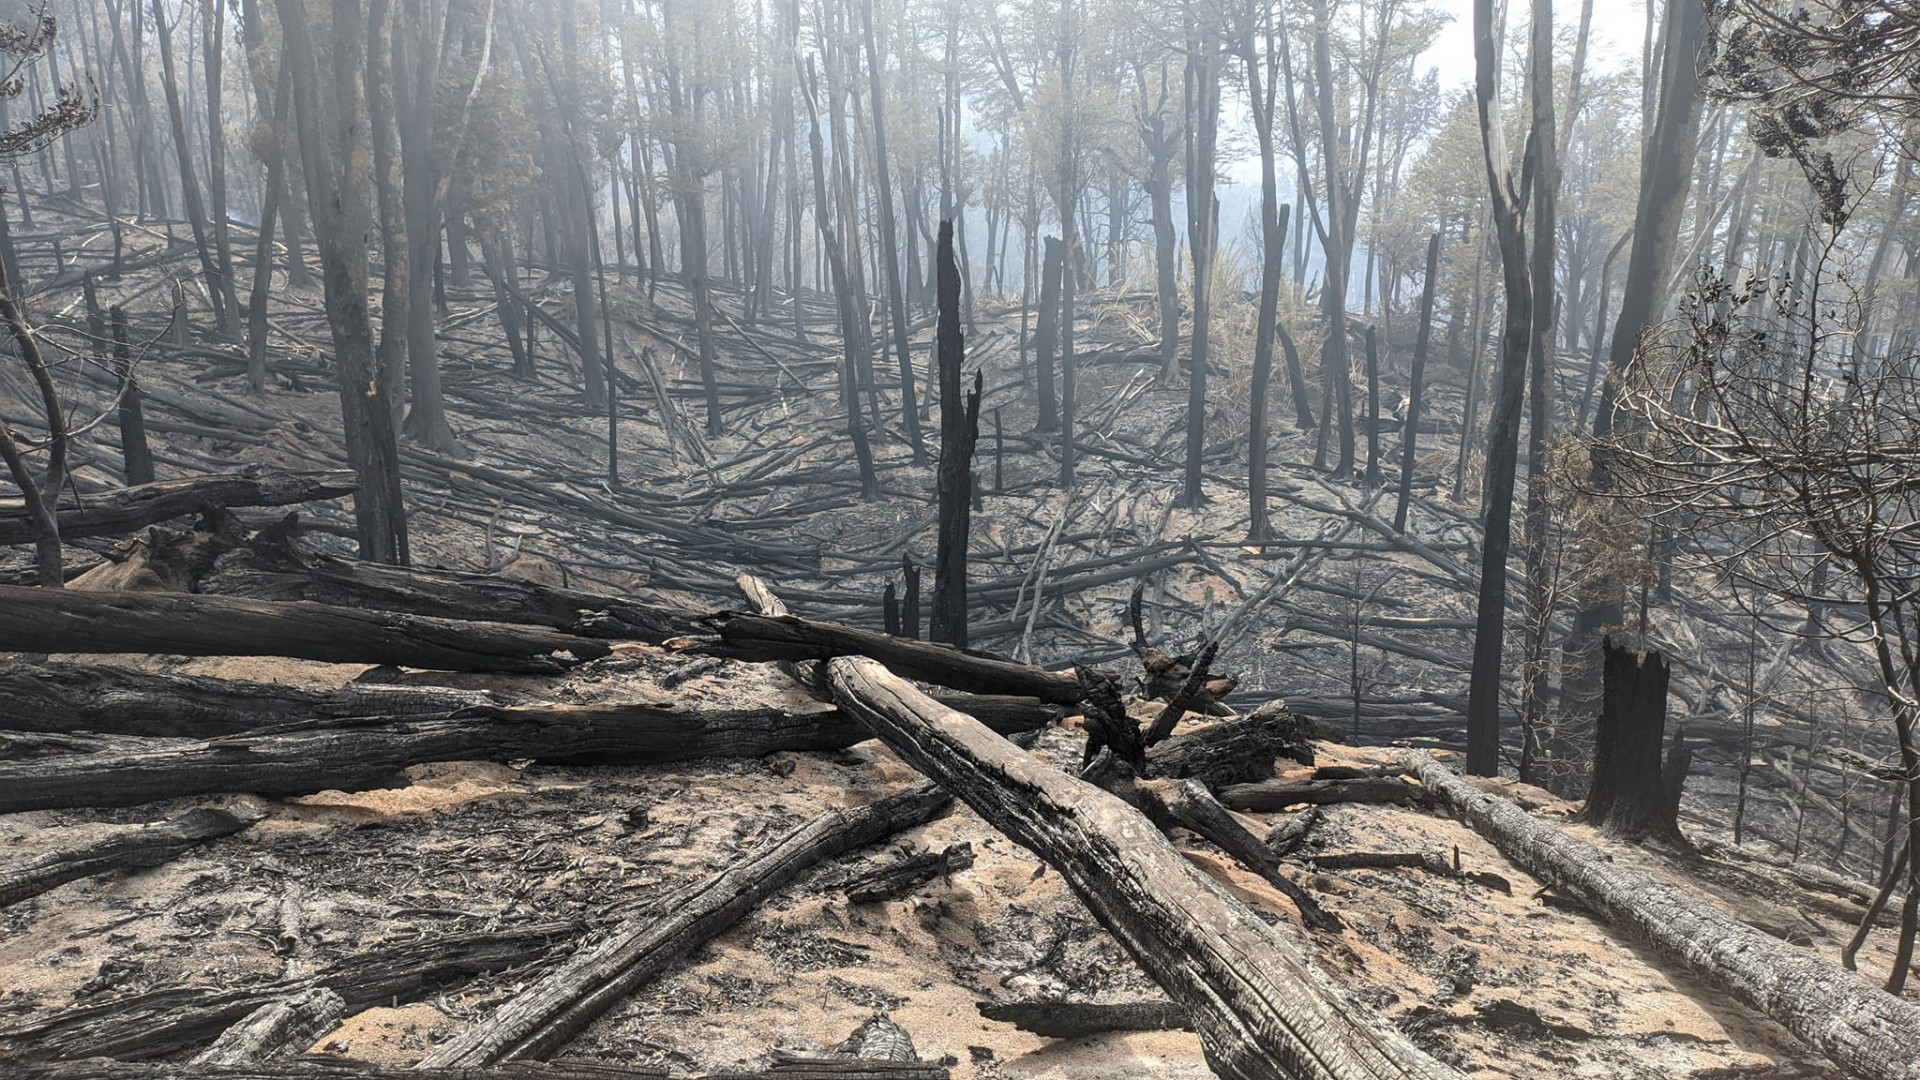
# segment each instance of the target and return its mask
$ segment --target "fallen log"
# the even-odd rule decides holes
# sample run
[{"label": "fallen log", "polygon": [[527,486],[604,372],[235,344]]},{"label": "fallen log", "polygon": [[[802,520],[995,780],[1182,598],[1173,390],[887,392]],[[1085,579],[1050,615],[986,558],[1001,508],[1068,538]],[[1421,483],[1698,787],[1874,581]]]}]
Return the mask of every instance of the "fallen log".
[{"label": "fallen log", "polygon": [[473,1067],[502,1061],[541,1057],[558,1048],[609,1008],[670,965],[741,919],[761,901],[789,884],[814,865],[933,819],[951,803],[951,797],[937,786],[923,783],[856,808],[828,810],[707,878],[654,905],[651,913],[626,919],[593,945],[583,948],[489,1016],[433,1050],[421,1062],[423,1067]]},{"label": "fallen log", "polygon": [[1402,806],[1423,805],[1431,802],[1431,795],[1420,787],[1394,777],[1363,777],[1343,780],[1274,780],[1228,785],[1219,790],[1219,799],[1227,808],[1244,812],[1276,812],[1295,805],[1328,805],[1342,803],[1382,803]]},{"label": "fallen log", "polygon": [[0,1029],[0,1057],[43,1062],[93,1058],[143,1059],[172,1055],[206,1044],[258,1008],[322,986],[340,995],[349,1014],[378,1005],[386,1006],[419,1000],[431,991],[489,973],[513,969],[541,959],[573,928],[563,923],[546,923],[484,933],[445,934],[393,944],[377,944],[362,954],[342,960],[313,975],[244,987],[211,986],[166,988],[67,1010],[35,1021]]},{"label": "fallen log", "polygon": [[335,663],[374,664],[457,671],[558,672],[611,651],[603,642],[540,628],[493,622],[467,622],[306,602],[278,604],[184,593],[84,592],[0,585],[0,651],[44,653],[149,653],[202,656],[281,656]]},{"label": "fallen log", "polygon": [[[157,481],[63,501],[57,512],[62,540],[129,533],[166,520],[200,513],[208,508],[283,506],[350,495],[355,491],[354,474],[348,471],[281,473],[254,469],[242,472]],[[18,499],[0,500],[0,546],[32,542],[32,529],[23,503]]]},{"label": "fallen log", "polygon": [[0,864],[0,908],[51,890],[63,883],[116,870],[155,866],[166,862],[203,843],[247,829],[265,816],[252,808],[223,809],[199,808],[160,823],[118,826],[106,834],[71,844],[63,844],[34,857]]},{"label": "fallen log", "polygon": [[1870,1080],[1915,1080],[1920,1077],[1920,1007],[1889,994],[1871,981],[1739,922],[1671,884],[1612,860],[1605,852],[1534,817],[1508,799],[1475,786],[1425,753],[1411,752],[1404,757],[1408,768],[1464,822],[1497,846],[1508,859],[1607,922],[1651,943],[1655,950],[1776,1021],[1840,1066],[1848,1075]]},{"label": "fallen log", "polygon": [[1188,1030],[1190,1024],[1184,1011],[1174,1003],[1148,1001],[1103,1003],[1039,1000],[1011,1002],[982,1002],[977,1005],[978,1014],[986,1019],[1011,1024],[1021,1030],[1052,1038],[1070,1039],[1111,1031]]},{"label": "fallen log", "polygon": [[759,757],[782,751],[821,751],[845,748],[870,737],[866,729],[841,711],[826,707],[792,710],[764,707],[707,709],[668,704],[625,703],[609,705],[482,706],[445,716],[402,720],[377,716],[318,720],[206,740],[107,740],[107,750],[0,761],[0,813],[82,806],[126,806],[172,797],[238,792],[283,797],[325,790],[354,791],[396,785],[400,769],[440,761],[529,759],[555,765],[655,765],[707,757]]},{"label": "fallen log", "polygon": [[1071,706],[1080,702],[1079,682],[1071,673],[1047,671],[1036,667],[939,644],[890,637],[881,633],[790,616],[778,617],[728,611],[712,618],[719,639],[694,639],[685,646],[686,651],[758,662],[783,661],[817,661],[844,656],[864,656],[878,661],[907,678],[976,693],[1032,696],[1048,703]]},{"label": "fallen log", "polygon": [[548,586],[495,575],[391,566],[325,556],[304,557],[304,565],[280,567],[228,565],[201,582],[200,592],[270,601],[306,601],[465,621],[479,620],[543,626],[586,637],[658,643],[694,629],[694,615],[619,598]]},{"label": "fallen log", "polygon": [[334,1027],[345,1014],[345,1002],[336,992],[322,987],[316,987],[264,1005],[230,1027],[211,1045],[193,1057],[192,1063],[201,1066],[242,1066],[264,1062],[279,1054],[305,1048]]},{"label": "fallen log", "polygon": [[415,717],[447,714],[500,702],[489,692],[439,687],[354,683],[332,690],[175,674],[155,673],[105,665],[11,660],[0,666],[0,730],[51,732],[89,731],[104,734],[178,738],[210,738],[305,720],[359,716]]},{"label": "fallen log", "polygon": [[1190,1017],[1212,1069],[1229,1080],[1354,1080],[1365,1077],[1459,1077],[1459,1073],[1427,1056],[1368,1010],[1342,995],[1300,949],[1186,860],[1149,820],[1117,797],[1045,765],[962,714],[943,708],[870,659],[837,658],[828,665],[835,698],[900,755],[963,799],[994,826],[1056,868],[1099,921]]},{"label": "fallen log", "polygon": [[20,1080],[667,1080],[668,1072],[660,1068],[599,1061],[570,1061],[551,1064],[518,1063],[483,1069],[431,1069],[412,1066],[310,1058],[296,1061],[213,1067],[190,1063],[132,1062],[98,1059],[53,1064],[23,1065],[13,1076]]},{"label": "fallen log", "polygon": [[852,877],[841,888],[851,903],[868,904],[900,899],[911,894],[936,878],[947,877],[974,864],[974,854],[969,843],[963,842],[938,851],[929,851],[909,856]]}]

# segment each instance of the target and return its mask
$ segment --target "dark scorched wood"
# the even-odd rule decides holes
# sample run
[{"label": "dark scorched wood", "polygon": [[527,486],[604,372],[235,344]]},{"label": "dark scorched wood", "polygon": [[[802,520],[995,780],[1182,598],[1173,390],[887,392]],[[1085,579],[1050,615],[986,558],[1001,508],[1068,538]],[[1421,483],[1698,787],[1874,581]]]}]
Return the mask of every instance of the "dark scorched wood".
[{"label": "dark scorched wood", "polygon": [[199,808],[165,821],[148,824],[117,826],[106,834],[59,846],[34,857],[0,863],[0,906],[6,906],[47,891],[63,883],[116,870],[160,865],[203,843],[244,830],[262,819],[262,813],[246,808],[235,809]]},{"label": "dark scorched wood", "polygon": [[83,592],[0,585],[0,651],[47,653],[150,653],[203,656],[280,656],[336,663],[389,664],[398,666],[457,671],[556,672],[610,652],[605,643],[541,628],[494,622],[466,622],[305,602],[279,604],[185,593]]},{"label": "dark scorched wood", "polygon": [[698,640],[688,646],[689,651],[756,661],[824,660],[838,656],[864,656],[877,660],[904,677],[976,693],[1030,696],[1050,703],[1072,706],[1080,701],[1079,683],[1071,673],[1051,672],[1032,666],[937,644],[889,637],[880,633],[790,616],[778,617],[729,612],[712,618],[719,632],[719,641]]},{"label": "dark scorched wood", "polygon": [[838,750],[871,737],[864,727],[841,711],[818,706],[797,712],[775,708],[704,709],[668,704],[481,706],[448,716],[405,720],[365,717],[310,722],[205,740],[110,740],[111,750],[0,762],[0,813],[81,806],[124,806],[173,797],[240,791],[278,797],[328,790],[354,791],[406,783],[396,775],[407,766],[439,761],[528,759],[557,765],[655,765],[707,757],[757,757],[776,752]]},{"label": "dark scorched wood", "polygon": [[0,1029],[0,1059],[61,1060],[101,1057],[137,1059],[171,1055],[211,1042],[235,1023],[261,1007],[317,987],[330,989],[342,997],[349,1012],[416,1001],[433,990],[537,961],[574,928],[559,922],[480,933],[443,934],[397,943],[377,943],[361,954],[341,960],[313,975],[243,987],[209,986],[167,988],[140,993],[108,1002],[77,1007],[28,1023]]},{"label": "dark scorched wood", "polygon": [[707,878],[660,902],[651,913],[626,919],[601,939],[577,952],[496,1011],[427,1055],[422,1066],[478,1066],[506,1060],[543,1057],[555,1050],[639,986],[746,915],[762,900],[785,887],[814,865],[933,819],[951,803],[951,796],[933,784],[920,784],[859,807],[829,810]]},{"label": "dark scorched wood", "polygon": [[1190,1016],[1212,1069],[1229,1080],[1348,1080],[1377,1077],[1457,1078],[1460,1074],[1428,1057],[1369,1011],[1347,999],[1297,946],[1191,864],[1146,817],[1114,795],[1050,768],[962,714],[943,708],[873,661],[839,657],[828,664],[836,698],[906,760],[958,795],[994,826],[1056,868],[1099,921]]},{"label": "dark scorched wood", "polygon": [[[353,473],[344,471],[285,473],[255,471],[158,481],[62,501],[58,514],[62,540],[123,534],[178,517],[197,514],[210,507],[242,507],[283,506],[350,495],[355,489]],[[0,500],[0,546],[32,542],[32,530],[20,499]]]},{"label": "dark scorched wood", "polygon": [[441,618],[539,625],[587,637],[659,643],[695,628],[693,614],[602,595],[542,585],[494,575],[396,567],[319,555],[296,567],[226,567],[202,582],[200,592],[273,601],[310,601],[340,606],[361,607]]}]

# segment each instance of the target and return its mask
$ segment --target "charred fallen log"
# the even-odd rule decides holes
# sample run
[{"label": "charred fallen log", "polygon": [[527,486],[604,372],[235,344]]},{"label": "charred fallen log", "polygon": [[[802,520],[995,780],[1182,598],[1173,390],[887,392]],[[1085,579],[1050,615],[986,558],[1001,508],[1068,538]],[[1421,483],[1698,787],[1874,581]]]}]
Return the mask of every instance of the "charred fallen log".
[{"label": "charred fallen log", "polygon": [[276,1056],[306,1048],[345,1016],[345,1002],[336,992],[323,987],[316,987],[292,994],[256,1009],[227,1029],[208,1047],[193,1058],[193,1064],[201,1066],[242,1066],[264,1062]]},{"label": "charred fallen log", "polygon": [[191,1063],[131,1062],[98,1059],[47,1065],[26,1065],[13,1075],[22,1080],[666,1080],[666,1069],[598,1061],[573,1061],[551,1064],[519,1063],[484,1069],[426,1069],[405,1065],[307,1059],[296,1061],[227,1066],[210,1066]]},{"label": "charred fallen log", "polygon": [[1172,1002],[1145,1001],[1105,1003],[1036,1000],[1005,1002],[980,1002],[977,1011],[985,1019],[1012,1024],[1018,1029],[1053,1038],[1077,1038],[1110,1031],[1185,1030],[1191,1028],[1185,1012]]},{"label": "charred fallen log", "polygon": [[1144,817],[1113,795],[1042,764],[964,715],[944,709],[871,660],[838,658],[828,664],[836,698],[899,754],[958,795],[992,824],[1056,868],[1097,918],[1187,1014],[1200,1036],[1209,1064],[1224,1078],[1345,1080],[1364,1077],[1456,1077],[1460,1074],[1428,1057],[1372,1014],[1338,993],[1297,947],[1189,863]]},{"label": "charred fallen log", "polygon": [[206,656],[279,656],[338,663],[382,664],[444,670],[526,672],[555,672],[610,652],[603,642],[546,629],[498,622],[459,621],[307,602],[275,603],[183,593],[85,592],[0,585],[0,651],[47,653],[155,653]]},{"label": "charred fallen log", "polygon": [[207,740],[119,739],[103,751],[0,762],[0,813],[80,806],[122,806],[181,796],[243,791],[277,797],[331,790],[352,791],[394,785],[401,768],[435,761],[528,759],[560,765],[654,765],[706,757],[759,757],[779,751],[842,749],[871,736],[848,715],[825,706],[793,711],[776,708],[700,709],[667,704],[624,703],[612,705],[481,706],[447,716],[403,720],[381,717],[354,717],[307,722]]},{"label": "charred fallen log", "polygon": [[1340,803],[1383,803],[1401,806],[1425,805],[1432,801],[1432,795],[1421,787],[1397,778],[1381,776],[1337,780],[1319,779],[1299,781],[1275,780],[1229,785],[1220,790],[1219,799],[1230,809],[1248,812],[1274,812],[1296,805],[1328,805]]},{"label": "charred fallen log", "polygon": [[695,628],[692,614],[618,598],[543,585],[493,575],[389,566],[324,556],[310,556],[282,566],[225,566],[202,582],[200,592],[270,601],[308,601],[339,606],[369,608],[444,619],[488,621],[544,626],[585,637],[658,643]]},{"label": "charred fallen log", "polygon": [[50,890],[63,883],[116,870],[160,865],[203,843],[241,831],[260,821],[264,815],[250,809],[199,808],[160,823],[118,826],[106,834],[59,846],[31,858],[0,863],[0,906],[6,906]]},{"label": "charred fallen log", "polygon": [[[445,934],[397,943],[382,943],[307,977],[280,980],[249,987],[204,986],[161,989],[68,1010],[28,1023],[0,1029],[0,1057],[36,1061],[100,1058],[141,1059],[176,1054],[208,1043],[257,1009],[320,986],[339,994],[350,1014],[370,1007],[415,1001],[433,990],[486,974],[515,968],[538,960],[575,928],[563,923],[547,923],[482,933]],[[165,1075],[128,1072],[127,1076]]]},{"label": "charred fallen log", "polygon": [[728,611],[710,619],[720,633],[717,639],[695,639],[685,646],[686,651],[759,662],[821,660],[839,656],[864,656],[877,660],[904,677],[976,693],[1030,696],[1052,704],[1073,705],[1080,700],[1080,685],[1072,673],[1050,672],[1030,665],[932,643],[896,638],[880,633],[790,616],[778,617]]},{"label": "charred fallen log", "polygon": [[354,683],[332,690],[136,670],[105,665],[13,660],[0,667],[0,729],[47,732],[89,731],[105,734],[177,738],[211,738],[301,721],[364,716],[403,718],[442,715],[500,703],[490,692],[437,687]]},{"label": "charred fallen log", "polygon": [[1508,799],[1475,786],[1425,753],[1411,752],[1405,757],[1410,770],[1463,821],[1496,845],[1511,861],[1606,921],[1651,943],[1655,950],[1769,1016],[1838,1064],[1848,1075],[1874,1080],[1915,1080],[1920,1077],[1920,1060],[1912,1051],[1920,1042],[1920,1007],[1888,993],[1866,979],[1735,920],[1672,885],[1609,858],[1606,853],[1534,817]]},{"label": "charred fallen log", "polygon": [[[254,470],[244,472],[158,481],[63,501],[58,511],[61,537],[68,539],[129,533],[166,520],[200,513],[209,508],[280,506],[351,495],[356,489],[351,471],[277,473]],[[0,501],[0,545],[24,544],[32,541],[32,530],[24,506],[17,499]]]},{"label": "charred fallen log", "polygon": [[584,948],[486,1018],[432,1051],[421,1063],[423,1067],[472,1067],[510,1060],[544,1057],[665,967],[738,921],[762,900],[785,887],[814,865],[933,819],[951,803],[951,796],[935,785],[925,782],[860,807],[831,809],[654,907],[648,914],[626,919],[593,945]]}]

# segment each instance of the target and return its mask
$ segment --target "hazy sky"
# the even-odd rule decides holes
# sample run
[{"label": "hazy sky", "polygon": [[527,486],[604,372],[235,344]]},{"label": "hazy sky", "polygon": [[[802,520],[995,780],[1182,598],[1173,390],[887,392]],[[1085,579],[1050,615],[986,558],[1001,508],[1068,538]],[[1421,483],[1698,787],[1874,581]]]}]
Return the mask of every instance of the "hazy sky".
[{"label": "hazy sky", "polygon": [[[1645,26],[1646,0],[1594,0],[1589,66],[1594,72],[1638,67]],[[1472,0],[1443,0],[1439,6],[1455,16],[1423,63],[1438,69],[1444,86],[1470,86],[1474,70],[1472,32]],[[1578,26],[1580,0],[1559,0],[1553,5],[1557,28]],[[1514,9],[1509,30],[1509,39],[1524,26],[1527,6],[1523,0],[1508,0]]]}]

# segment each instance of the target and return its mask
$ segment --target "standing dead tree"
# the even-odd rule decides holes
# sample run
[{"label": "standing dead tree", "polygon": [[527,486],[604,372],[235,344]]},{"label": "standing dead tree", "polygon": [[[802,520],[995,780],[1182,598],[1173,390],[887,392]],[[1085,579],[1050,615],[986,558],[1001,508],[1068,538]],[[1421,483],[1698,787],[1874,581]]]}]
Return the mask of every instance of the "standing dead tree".
[{"label": "standing dead tree", "polygon": [[947,642],[964,649],[967,645],[967,554],[974,484],[971,467],[976,440],[983,379],[977,371],[973,392],[961,400],[964,335],[960,326],[960,271],[955,260],[953,222],[941,222],[936,253],[938,318],[936,336],[938,375],[940,380],[941,440],[937,478],[939,523],[930,631],[932,640]]},{"label": "standing dead tree", "polygon": [[[66,480],[68,461],[67,421],[51,371],[5,263],[0,263],[0,313],[39,394],[47,434],[45,469],[37,476],[25,457],[32,450],[7,422],[0,420],[0,456],[21,493],[32,525],[37,552],[39,584],[57,588],[63,584],[61,545],[55,506]],[[91,122],[98,115],[99,102],[75,85],[60,87],[55,99],[45,110],[0,132],[0,160],[11,161],[44,148],[66,134]],[[43,6],[23,21],[0,21],[0,107],[27,88],[21,72],[51,49],[59,28],[53,17]]]}]

